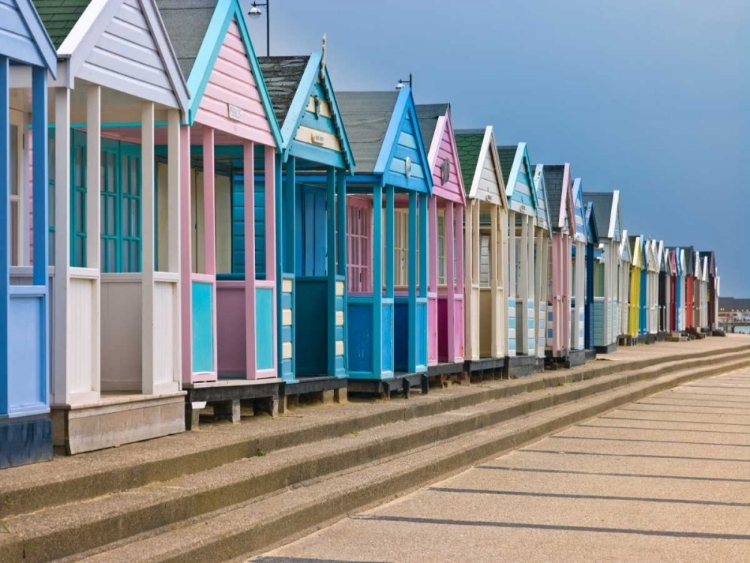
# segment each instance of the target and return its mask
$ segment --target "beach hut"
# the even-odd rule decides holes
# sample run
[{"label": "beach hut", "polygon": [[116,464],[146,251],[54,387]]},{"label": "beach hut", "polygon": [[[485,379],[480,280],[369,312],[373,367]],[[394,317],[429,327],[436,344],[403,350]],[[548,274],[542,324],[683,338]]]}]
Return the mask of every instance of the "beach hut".
[{"label": "beach hut", "polygon": [[547,191],[551,224],[551,254],[550,291],[547,298],[547,313],[546,326],[547,330],[546,347],[547,357],[554,361],[567,361],[572,344],[571,332],[575,334],[575,345],[582,339],[578,332],[578,323],[571,320],[577,318],[572,309],[572,279],[576,277],[571,267],[574,259],[573,241],[575,240],[579,258],[582,255],[577,245],[583,246],[583,217],[578,224],[573,201],[573,182],[570,172],[570,164],[560,165],[544,165],[543,170]]},{"label": "beach hut", "polygon": [[428,162],[433,180],[433,197],[429,199],[428,218],[428,375],[461,374],[464,367],[464,271],[465,264],[463,236],[466,198],[462,173],[459,160],[449,104],[417,105],[417,114],[425,148],[428,153]]},{"label": "beach hut", "polygon": [[640,236],[640,247],[643,264],[640,273],[640,287],[639,300],[638,323],[638,335],[640,340],[645,341],[648,330],[649,304],[649,283],[650,279],[648,275],[648,271],[650,259],[650,243],[648,237]]},{"label": "beach hut", "polygon": [[630,338],[630,343],[633,344],[637,341],[640,328],[640,312],[642,307],[641,298],[641,276],[643,268],[643,246],[641,242],[642,236],[629,236],[627,240],[630,251],[630,267],[629,286],[628,309],[628,319],[626,335]]},{"label": "beach hut", "polygon": [[692,255],[694,267],[694,275],[693,292],[692,296],[693,300],[693,326],[699,333],[703,325],[701,323],[701,285],[703,281],[703,263],[698,252],[693,250]]},{"label": "beach hut", "polygon": [[[515,328],[508,323],[508,289],[510,281],[508,275],[508,204],[505,194],[505,185],[495,142],[493,128],[489,126],[480,130],[456,131],[456,142],[465,189],[467,194],[465,212],[465,264],[464,268],[465,340],[465,354],[468,372],[504,370],[507,356],[515,352]],[[463,234],[456,229],[456,244],[461,242]],[[459,263],[456,268],[460,272],[462,267]]]},{"label": "beach hut", "polygon": [[544,362],[538,361],[538,313],[542,308],[536,298],[543,299],[545,313],[542,325],[543,333],[546,329],[548,226],[540,223],[538,193],[535,182],[543,182],[542,170],[532,168],[525,143],[511,146],[498,146],[498,151],[509,208],[508,257],[509,270],[508,297],[509,347],[508,371],[510,375],[526,375],[541,370]]},{"label": "beach hut", "polygon": [[699,314],[698,319],[698,327],[703,331],[707,330],[708,326],[708,290],[709,274],[708,257],[703,255],[698,251],[696,254],[696,259],[700,264],[700,278],[698,281],[698,286],[699,290],[698,301]]},{"label": "beach hut", "polygon": [[545,356],[546,340],[547,298],[550,291],[549,286],[551,277],[550,262],[550,225],[546,185],[543,172],[543,165],[539,164],[531,167],[535,170],[533,182],[536,195],[537,207],[536,211],[535,236],[536,244],[534,252],[535,262],[535,290],[536,326],[536,341],[538,365],[543,366]]},{"label": "beach hut", "polygon": [[[600,242],[597,222],[593,203],[587,203],[584,210],[584,224],[586,228],[586,274],[584,320],[585,333],[584,344],[584,349],[588,351],[594,350],[594,337],[595,273],[597,263],[603,259],[598,247]],[[583,192],[581,182],[578,178],[577,198],[583,201]]]},{"label": "beach hut", "polygon": [[668,307],[669,289],[668,256],[668,252],[665,248],[664,241],[658,241],[656,245],[656,251],[658,271],[658,290],[657,307],[658,311],[657,322],[657,336],[658,340],[663,340],[668,329]]},{"label": "beach hut", "polygon": [[[280,281],[281,290],[277,292],[277,319],[276,354],[279,359],[279,375],[283,380],[281,409],[289,398],[308,393],[324,393],[334,399],[346,385],[346,285],[347,277],[346,246],[346,176],[354,170],[353,154],[346,133],[325,60],[325,51],[310,55],[260,58],[260,66],[281,131],[281,168],[276,185],[276,238],[277,242],[276,279]],[[245,270],[246,233],[240,185],[237,181],[231,220],[232,276],[241,275]],[[264,162],[259,162],[254,173],[266,173]],[[263,220],[256,217],[255,228],[263,231]],[[256,201],[262,196],[256,187]]]},{"label": "beach hut", "polygon": [[707,322],[706,327],[711,331],[718,329],[718,285],[716,260],[714,251],[701,251],[700,256],[706,260],[706,268],[708,280],[707,283]]},{"label": "beach hut", "polygon": [[674,248],[676,267],[675,292],[675,330],[680,332],[685,330],[685,275],[686,271],[685,254],[684,249],[678,247]]},{"label": "beach hut", "polygon": [[[0,224],[4,233],[0,247],[0,468],[47,460],[52,458],[52,433],[49,417],[49,341],[48,332],[49,290],[47,269],[49,249],[47,200],[48,172],[48,72],[54,79],[58,73],[56,52],[32,2],[28,0],[7,0],[1,4],[0,39]],[[23,73],[23,84],[13,84],[11,72]],[[28,136],[33,144],[30,157],[23,152]],[[28,178],[24,171],[30,167],[34,168]],[[32,235],[28,236],[30,224],[33,224]]]},{"label": "beach hut", "polygon": [[[184,396],[180,389],[180,299],[178,242],[180,123],[187,114],[188,92],[154,0],[128,0],[74,1],[34,0],[42,20],[57,50],[58,79],[50,84],[54,122],[50,132],[50,162],[55,171],[50,174],[51,216],[49,231],[54,278],[51,297],[51,403],[54,446],[69,453],[88,451],[184,431]],[[156,142],[166,145],[165,153],[157,159]]]},{"label": "beach hut", "polygon": [[693,314],[695,310],[695,250],[692,246],[684,246],[683,250],[685,254],[685,329],[695,329],[695,320]]},{"label": "beach hut", "polygon": [[619,248],[620,256],[620,316],[619,339],[623,340],[627,339],[629,330],[629,322],[631,274],[631,264],[632,260],[630,243],[626,228],[623,229]]},{"label": "beach hut", "polygon": [[428,208],[433,186],[428,157],[419,127],[418,118],[410,87],[391,92],[341,92],[337,97],[356,163],[355,169],[347,184],[347,253],[348,275],[347,324],[349,375],[349,390],[373,393],[386,393],[399,388],[407,392],[413,384],[423,384],[427,370],[428,330]]},{"label": "beach hut", "polygon": [[601,255],[595,266],[594,301],[593,313],[594,325],[594,348],[599,353],[610,353],[616,350],[618,337],[621,333],[621,283],[622,279],[621,248],[622,226],[619,191],[612,192],[584,192],[584,201],[592,206],[599,230],[599,244],[597,250]]},{"label": "beach hut", "polygon": [[594,213],[593,208],[588,218],[592,223],[587,222],[583,192],[583,185],[580,177],[572,181],[571,196],[574,212],[574,220],[575,232],[573,236],[571,279],[572,294],[571,305],[571,343],[570,366],[585,364],[586,334],[586,309],[588,290],[593,287],[593,280],[589,280],[589,265],[593,266],[593,260],[589,262],[588,253],[588,246],[593,244],[594,239],[598,237],[598,233],[589,230],[594,227]]},{"label": "beach hut", "polygon": [[[188,427],[192,428],[206,402],[213,403],[215,414],[238,422],[241,400],[254,399],[256,408],[274,414],[278,405],[277,294],[276,241],[276,206],[277,148],[282,146],[281,134],[253,47],[239,0],[158,0],[158,5],[190,90],[190,106],[182,132],[180,234],[182,301],[182,384],[187,391],[186,416]],[[245,246],[235,245],[232,239],[232,221],[240,216],[245,220]]]},{"label": "beach hut", "polygon": [[674,332],[678,330],[677,323],[677,294],[678,254],[675,248],[666,248],[667,258],[667,265],[669,281],[667,304],[668,312],[668,332]]}]

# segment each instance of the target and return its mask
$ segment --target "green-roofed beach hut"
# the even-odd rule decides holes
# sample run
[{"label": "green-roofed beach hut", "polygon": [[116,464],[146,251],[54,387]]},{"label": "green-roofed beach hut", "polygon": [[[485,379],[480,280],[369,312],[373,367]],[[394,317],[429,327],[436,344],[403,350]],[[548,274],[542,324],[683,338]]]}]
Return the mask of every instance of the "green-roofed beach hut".
[{"label": "green-roofed beach hut", "polygon": [[456,141],[467,197],[465,217],[465,355],[470,371],[478,371],[504,369],[507,355],[515,355],[515,340],[514,336],[515,310],[508,308],[508,268],[507,245],[508,236],[507,221],[508,206],[502,169],[494,138],[493,128],[489,126],[483,129],[456,131]]}]

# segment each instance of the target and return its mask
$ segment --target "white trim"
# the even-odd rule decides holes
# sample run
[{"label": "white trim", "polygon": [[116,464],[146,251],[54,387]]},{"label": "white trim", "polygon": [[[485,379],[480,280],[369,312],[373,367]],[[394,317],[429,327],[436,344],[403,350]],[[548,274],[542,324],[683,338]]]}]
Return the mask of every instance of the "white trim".
[{"label": "white trim", "polygon": [[[617,218],[617,212],[619,209],[619,198],[620,194],[619,190],[614,190],[613,193],[612,207],[610,215],[610,220],[608,228],[608,238],[614,239],[614,235],[616,222]],[[622,239],[622,233],[621,236]]]}]

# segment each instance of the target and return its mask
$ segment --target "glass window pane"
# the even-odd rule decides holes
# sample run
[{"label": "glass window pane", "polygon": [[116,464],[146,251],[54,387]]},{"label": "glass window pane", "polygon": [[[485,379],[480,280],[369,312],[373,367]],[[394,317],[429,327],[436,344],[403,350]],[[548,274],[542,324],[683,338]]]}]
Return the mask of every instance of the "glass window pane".
[{"label": "glass window pane", "polygon": [[10,191],[11,195],[18,195],[20,191],[19,159],[20,155],[19,150],[19,131],[16,125],[10,124]]},{"label": "glass window pane", "polygon": [[19,265],[20,263],[19,249],[20,209],[19,201],[10,201],[10,235],[11,253],[10,257],[11,261],[11,265]]}]

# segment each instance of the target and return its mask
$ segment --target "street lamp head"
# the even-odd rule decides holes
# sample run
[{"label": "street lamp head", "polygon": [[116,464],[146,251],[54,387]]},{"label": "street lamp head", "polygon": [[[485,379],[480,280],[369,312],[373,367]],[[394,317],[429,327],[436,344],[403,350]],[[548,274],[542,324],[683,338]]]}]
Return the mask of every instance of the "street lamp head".
[{"label": "street lamp head", "polygon": [[396,86],[396,90],[400,90],[404,88],[406,85],[403,80],[399,80]]},{"label": "street lamp head", "polygon": [[248,13],[249,17],[256,19],[260,17],[262,15],[262,11],[255,1],[253,3]]}]

